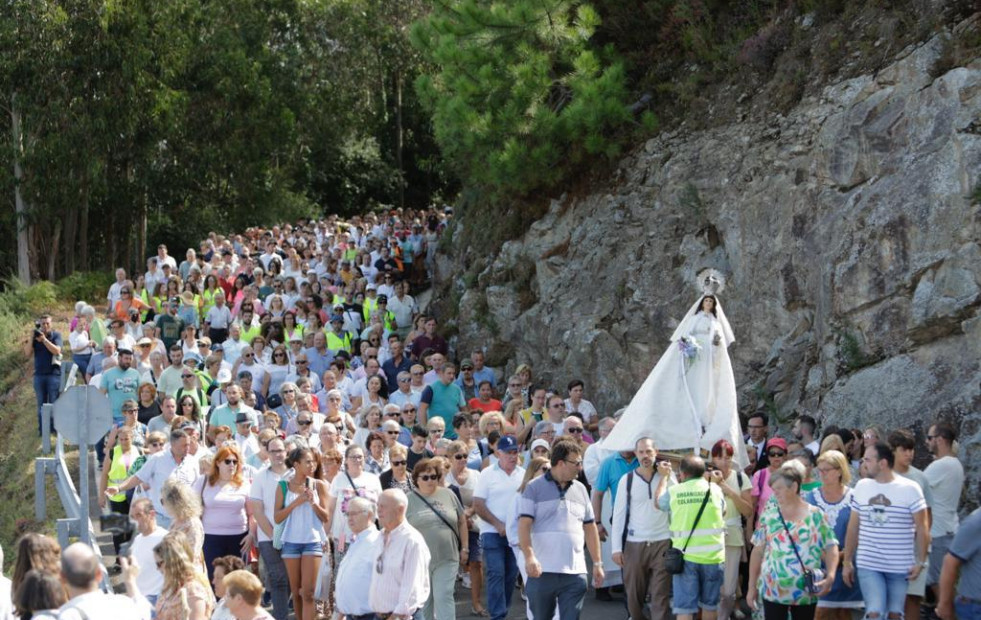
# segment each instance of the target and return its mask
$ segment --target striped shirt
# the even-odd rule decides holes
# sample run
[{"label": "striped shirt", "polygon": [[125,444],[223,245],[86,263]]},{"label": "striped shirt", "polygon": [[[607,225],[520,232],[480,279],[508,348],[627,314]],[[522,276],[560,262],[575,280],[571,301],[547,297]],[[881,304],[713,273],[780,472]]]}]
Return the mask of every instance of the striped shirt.
[{"label": "striped shirt", "polygon": [[852,494],[851,508],[859,513],[859,538],[856,559],[856,567],[887,573],[906,573],[915,562],[914,550],[915,536],[915,527],[913,515],[927,508],[922,491],[915,482],[897,475],[891,483],[881,483],[873,479],[865,479],[858,482]]},{"label": "striped shirt", "polygon": [[584,550],[585,537],[583,526],[594,522],[594,515],[589,495],[584,485],[575,479],[563,488],[548,473],[530,482],[518,501],[517,514],[521,517],[528,517],[534,520],[531,531],[532,547],[545,573],[582,574],[587,573]]}]

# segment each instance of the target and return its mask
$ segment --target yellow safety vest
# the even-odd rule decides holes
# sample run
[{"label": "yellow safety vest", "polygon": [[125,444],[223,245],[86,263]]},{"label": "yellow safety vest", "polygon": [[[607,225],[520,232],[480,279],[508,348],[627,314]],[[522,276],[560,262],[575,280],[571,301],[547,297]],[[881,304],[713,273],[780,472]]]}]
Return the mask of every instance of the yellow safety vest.
[{"label": "yellow safety vest", "polygon": [[337,336],[333,330],[326,332],[326,348],[333,353],[335,353],[340,350],[344,350],[350,353],[351,351],[351,335],[347,332],[342,332],[343,337]]},{"label": "yellow safety vest", "polygon": [[713,487],[707,504],[696,525],[695,520],[710,485],[704,478],[699,477],[668,488],[670,503],[670,526],[673,547],[680,549],[685,548],[686,541],[685,559],[697,564],[722,564],[725,558],[725,525],[723,512],[724,498],[718,486]]},{"label": "yellow safety vest", "polygon": [[[108,486],[118,486],[128,478],[128,468],[123,459],[122,446],[117,444],[113,449],[112,461],[108,473]],[[110,500],[117,502],[122,502],[126,500],[126,492],[110,496]],[[131,453],[134,461],[140,455],[138,450],[135,446],[131,448]]]},{"label": "yellow safety vest", "polygon": [[372,298],[365,297],[363,304],[363,312],[365,321],[368,322],[370,319],[371,315],[377,307],[377,297],[372,299]]},{"label": "yellow safety vest", "polygon": [[247,329],[245,325],[241,325],[241,340],[251,345],[252,341],[258,336],[260,335],[261,330],[261,326],[257,325],[248,328]]}]

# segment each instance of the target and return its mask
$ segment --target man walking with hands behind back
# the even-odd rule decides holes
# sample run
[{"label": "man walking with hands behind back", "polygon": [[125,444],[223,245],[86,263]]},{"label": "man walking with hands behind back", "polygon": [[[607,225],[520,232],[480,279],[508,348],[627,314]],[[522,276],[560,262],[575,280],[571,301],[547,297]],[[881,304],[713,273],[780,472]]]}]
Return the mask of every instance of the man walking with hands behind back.
[{"label": "man walking with hands behind back", "polygon": [[561,620],[574,620],[579,618],[587,588],[584,545],[588,548],[593,564],[593,587],[602,587],[604,575],[600,553],[599,538],[589,495],[584,485],[577,480],[582,464],[582,449],[574,440],[560,440],[552,448],[550,471],[530,482],[518,503],[520,546],[526,560],[528,579],[526,591],[534,618],[552,618],[557,604]]}]

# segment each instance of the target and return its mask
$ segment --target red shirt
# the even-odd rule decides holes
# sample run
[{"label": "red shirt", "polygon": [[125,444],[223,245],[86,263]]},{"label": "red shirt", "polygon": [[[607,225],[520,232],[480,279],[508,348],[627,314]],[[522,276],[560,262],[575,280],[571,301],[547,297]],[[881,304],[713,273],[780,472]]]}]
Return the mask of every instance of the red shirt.
[{"label": "red shirt", "polygon": [[492,399],[485,403],[478,398],[473,398],[468,401],[467,405],[469,409],[478,409],[485,413],[493,411],[502,411],[502,404],[500,400]]}]

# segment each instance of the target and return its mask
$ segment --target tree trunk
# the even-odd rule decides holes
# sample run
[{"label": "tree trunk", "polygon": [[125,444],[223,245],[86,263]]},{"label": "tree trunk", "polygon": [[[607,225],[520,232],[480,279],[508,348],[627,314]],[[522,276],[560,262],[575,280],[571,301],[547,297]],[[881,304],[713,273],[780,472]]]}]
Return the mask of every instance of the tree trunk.
[{"label": "tree trunk", "polygon": [[80,217],[79,230],[80,228],[79,253],[80,269],[84,271],[89,271],[88,225],[89,211],[89,194],[87,190],[83,196],[83,200],[80,206]]},{"label": "tree trunk", "polygon": [[[77,245],[78,209],[70,209],[64,219],[65,223],[64,242],[64,271],[66,275],[70,275],[76,271]],[[79,193],[80,200],[83,199],[86,191],[84,181],[82,181],[82,186]]]},{"label": "tree trunk", "polygon": [[60,241],[63,225],[61,217],[55,217],[54,232],[50,244],[47,260],[47,279],[53,283],[57,278],[57,270],[56,270],[60,244]]},{"label": "tree trunk", "polygon": [[31,285],[31,276],[29,252],[30,227],[27,217],[28,208],[23,198],[21,187],[23,176],[20,160],[23,153],[23,142],[21,133],[20,116],[16,102],[16,94],[12,94],[11,99],[11,109],[12,135],[14,146],[14,176],[16,225],[17,229],[17,255],[18,277],[24,284]]},{"label": "tree trunk", "polygon": [[396,67],[395,74],[396,136],[396,158],[399,175],[399,207],[404,209],[405,205],[405,182],[403,164],[403,137],[402,94],[403,89],[402,74],[400,69]]}]

